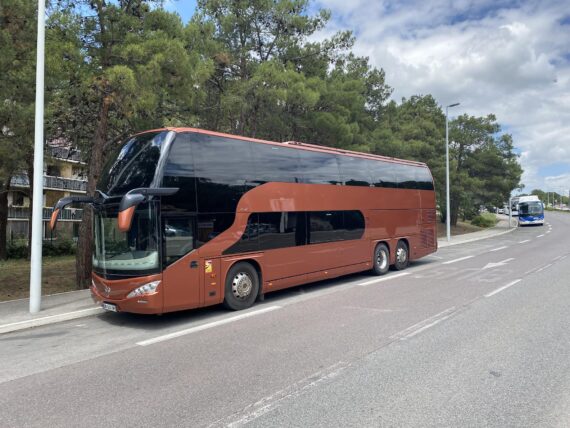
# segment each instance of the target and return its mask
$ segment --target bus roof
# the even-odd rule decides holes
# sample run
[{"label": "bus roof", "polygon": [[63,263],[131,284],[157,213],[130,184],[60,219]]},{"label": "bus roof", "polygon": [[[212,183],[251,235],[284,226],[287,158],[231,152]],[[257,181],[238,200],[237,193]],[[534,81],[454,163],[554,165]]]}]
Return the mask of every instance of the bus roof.
[{"label": "bus roof", "polygon": [[167,131],[182,132],[194,132],[203,134],[242,140],[257,143],[277,145],[288,145],[295,148],[311,151],[315,151],[339,154],[358,157],[375,160],[382,160],[391,162],[417,166],[420,167],[427,167],[426,163],[396,158],[360,152],[318,145],[299,142],[294,141],[278,142],[247,137],[205,130],[197,128],[185,127],[167,127],[164,128],[149,130],[138,133],[141,134],[149,132]]}]

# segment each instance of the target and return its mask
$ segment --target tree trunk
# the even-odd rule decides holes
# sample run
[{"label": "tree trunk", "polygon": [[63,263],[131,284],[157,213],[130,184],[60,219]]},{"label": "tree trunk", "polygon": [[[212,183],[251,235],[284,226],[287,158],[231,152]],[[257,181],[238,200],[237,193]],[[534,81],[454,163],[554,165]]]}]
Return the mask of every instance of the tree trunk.
[{"label": "tree trunk", "polygon": [[[88,166],[88,172],[87,195],[94,196],[103,165],[103,153],[107,141],[108,125],[108,118],[111,100],[109,96],[105,96],[102,100],[99,112],[97,126],[96,128]],[[76,259],[76,285],[78,289],[88,288],[90,284],[92,265],[92,248],[93,242],[92,219],[92,211],[85,208],[82,221],[79,228],[79,234]]]},{"label": "tree trunk", "polygon": [[7,234],[8,212],[8,195],[9,185],[11,180],[8,176],[6,188],[0,191],[0,260],[5,260],[7,257]]},{"label": "tree trunk", "polygon": [[455,196],[455,197],[451,196],[451,200],[450,203],[451,207],[450,220],[451,225],[455,226],[457,225],[459,210],[460,201],[459,200],[459,195]]},{"label": "tree trunk", "polygon": [[32,230],[33,203],[33,177],[34,171],[33,158],[33,154],[32,157],[27,159],[27,170],[29,185],[29,204],[28,227],[28,237],[27,256],[27,260],[31,260],[31,252]]}]

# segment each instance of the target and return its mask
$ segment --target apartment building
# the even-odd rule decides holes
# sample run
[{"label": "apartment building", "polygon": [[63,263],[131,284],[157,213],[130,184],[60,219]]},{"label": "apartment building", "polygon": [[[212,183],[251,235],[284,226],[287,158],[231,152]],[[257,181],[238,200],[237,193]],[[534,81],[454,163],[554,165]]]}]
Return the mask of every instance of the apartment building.
[{"label": "apartment building", "polygon": [[[85,169],[85,163],[81,158],[81,152],[58,139],[47,144],[45,151],[43,182],[44,187],[43,198],[43,233],[44,239],[77,239],[79,225],[84,210],[73,208],[66,208],[61,212],[57,230],[52,233],[47,225],[52,212],[52,208],[59,199],[66,196],[85,194],[87,185]],[[29,197],[30,179],[25,172],[14,176],[11,181],[11,189],[8,195],[8,217],[7,236],[9,241],[27,239],[29,227],[30,209],[30,201]]]}]

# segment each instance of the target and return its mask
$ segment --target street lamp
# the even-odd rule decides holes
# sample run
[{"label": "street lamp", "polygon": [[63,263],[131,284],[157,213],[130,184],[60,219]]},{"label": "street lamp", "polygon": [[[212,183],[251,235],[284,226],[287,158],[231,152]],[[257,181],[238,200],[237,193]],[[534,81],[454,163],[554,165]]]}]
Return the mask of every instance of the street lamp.
[{"label": "street lamp", "polygon": [[449,242],[451,238],[450,229],[450,189],[449,166],[449,154],[448,131],[448,109],[457,106],[461,103],[455,103],[446,106],[446,225],[447,241]]}]

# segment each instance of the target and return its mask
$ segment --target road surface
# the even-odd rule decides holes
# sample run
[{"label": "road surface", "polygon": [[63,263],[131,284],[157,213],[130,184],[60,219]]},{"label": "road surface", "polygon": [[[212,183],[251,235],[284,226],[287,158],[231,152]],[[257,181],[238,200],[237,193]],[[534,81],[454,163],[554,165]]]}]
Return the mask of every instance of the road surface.
[{"label": "road surface", "polygon": [[417,262],[404,272],[392,271],[382,277],[361,274],[266,295],[265,301],[244,312],[228,312],[218,307],[161,316],[141,316],[106,313],[89,318],[0,335],[0,426],[5,427],[35,427],[166,426],[170,427],[273,426],[301,427],[314,426],[424,426],[570,427],[570,214],[547,213],[547,226],[527,227],[490,239],[447,247]]}]

